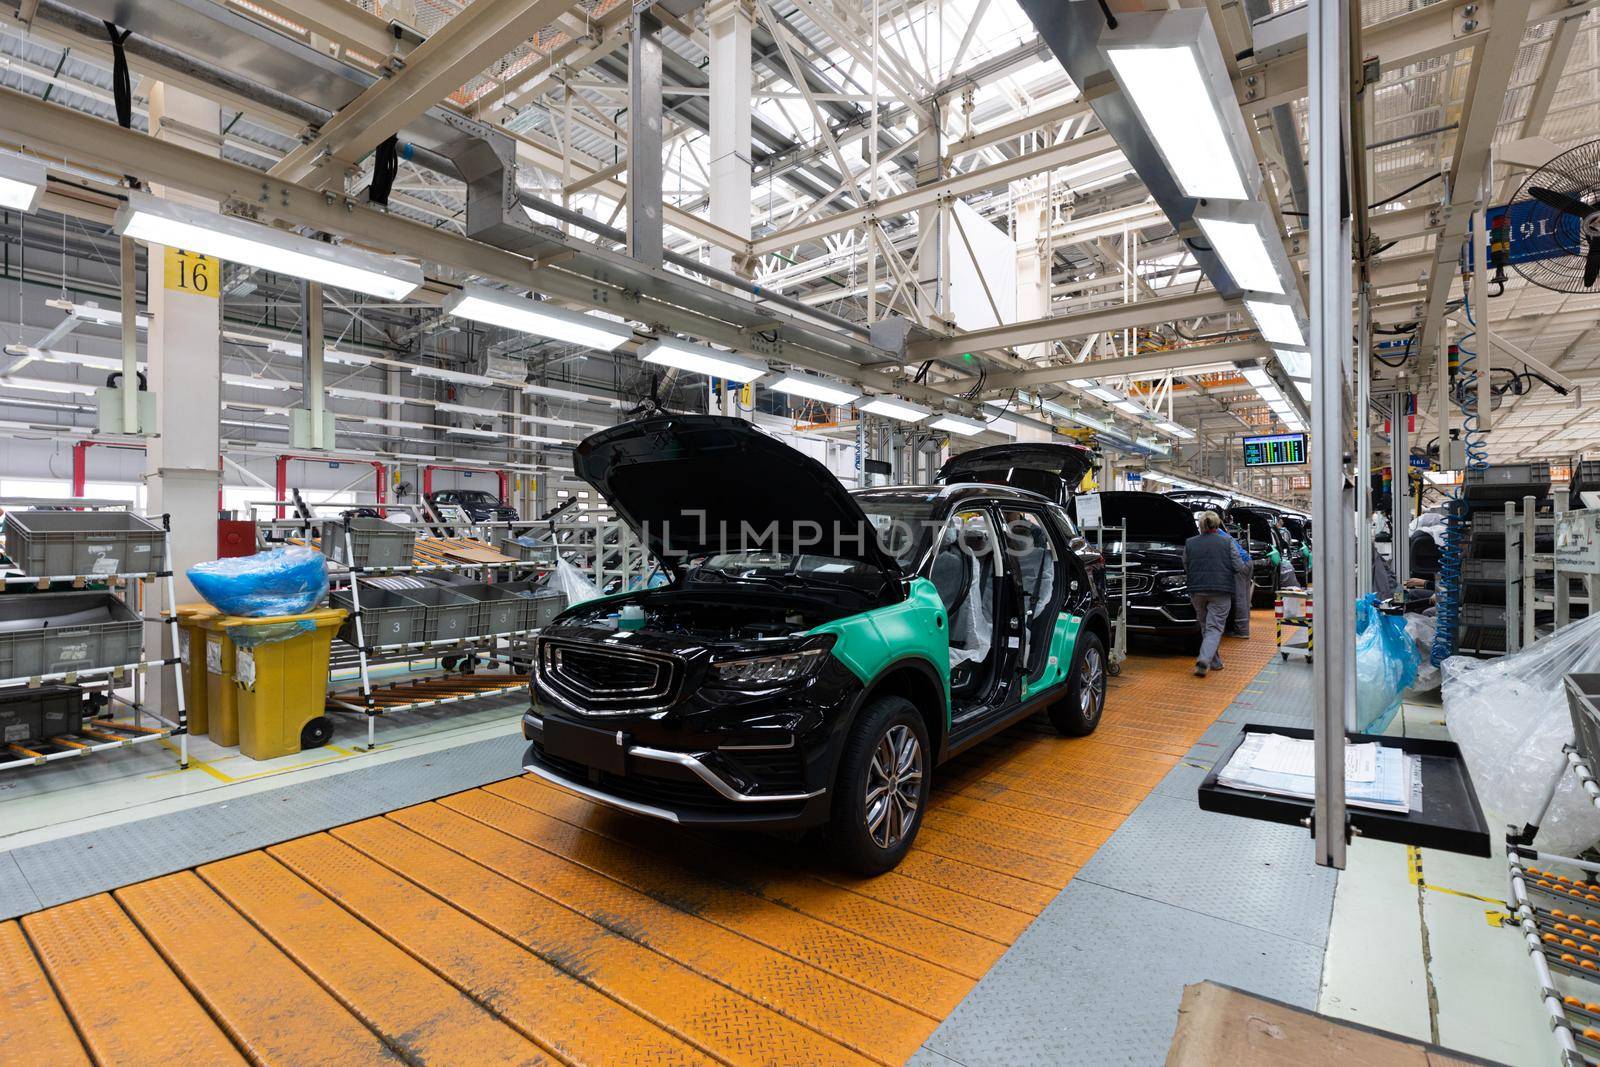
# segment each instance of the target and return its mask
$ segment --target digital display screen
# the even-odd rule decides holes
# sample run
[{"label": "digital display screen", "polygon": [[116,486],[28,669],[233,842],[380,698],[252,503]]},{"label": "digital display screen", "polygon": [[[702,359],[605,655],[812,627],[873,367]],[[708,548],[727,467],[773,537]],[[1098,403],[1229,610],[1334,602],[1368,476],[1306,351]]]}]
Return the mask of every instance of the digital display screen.
[{"label": "digital display screen", "polygon": [[1243,441],[1244,462],[1246,466],[1297,465],[1306,463],[1306,435],[1302,433],[1248,436]]}]

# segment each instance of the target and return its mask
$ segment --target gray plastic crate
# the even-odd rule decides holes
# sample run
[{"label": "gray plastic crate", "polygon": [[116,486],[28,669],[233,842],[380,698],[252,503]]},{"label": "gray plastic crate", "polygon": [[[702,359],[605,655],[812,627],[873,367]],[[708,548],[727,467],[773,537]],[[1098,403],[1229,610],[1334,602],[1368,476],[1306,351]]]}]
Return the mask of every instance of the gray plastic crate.
[{"label": "gray plastic crate", "polygon": [[561,593],[539,585],[530,579],[501,583],[498,586],[532,602],[527,628],[536,629],[546,626],[567,607],[566,597]]},{"label": "gray plastic crate", "polygon": [[123,665],[139,661],[142,645],[142,624],[137,614],[117,596],[102,592],[62,592],[0,596],[0,678],[18,678]]},{"label": "gray plastic crate", "polygon": [[424,611],[421,636],[417,640],[428,641],[452,641],[474,636],[479,604],[473,598],[442,586],[423,589],[408,589],[397,594],[404,599],[422,607]]},{"label": "gray plastic crate", "polygon": [[[367,516],[352,516],[322,523],[320,538],[321,549],[326,557],[348,566],[367,567],[396,567],[412,565],[417,529]],[[346,559],[346,533],[348,529],[352,559]]]},{"label": "gray plastic crate", "polygon": [[166,532],[159,524],[126,511],[19,511],[5,514],[5,549],[13,564],[26,575],[53,576],[100,574],[146,574],[162,570],[165,558]]},{"label": "gray plastic crate", "polygon": [[477,613],[472,632],[478,635],[490,635],[514,633],[530,628],[531,601],[497,585],[481,584],[450,586],[453,591],[472,598],[477,604]]},{"label": "gray plastic crate", "polygon": [[[363,631],[369,646],[408,644],[425,640],[422,636],[424,610],[422,606],[406,599],[401,593],[391,590],[375,588],[363,583],[360,592]],[[354,602],[349,590],[338,590],[330,593],[329,605],[354,613]],[[338,637],[351,646],[359,646],[353,613],[340,627]]]},{"label": "gray plastic crate", "polygon": [[1551,480],[1548,460],[1496,464],[1480,470],[1469,467],[1464,476],[1464,494],[1469,500],[1519,500],[1524,496],[1542,497],[1549,493]]},{"label": "gray plastic crate", "polygon": [[548,564],[554,566],[555,550],[553,545],[526,546],[511,538],[501,538],[498,547],[501,552],[523,562]]},{"label": "gray plastic crate", "polygon": [[1463,561],[1463,577],[1465,581],[1482,583],[1495,582],[1504,583],[1506,572],[1506,560],[1502,558],[1471,558]]},{"label": "gray plastic crate", "polygon": [[81,729],[84,706],[82,689],[71,686],[54,685],[0,692],[0,743],[12,743],[78,733]]},{"label": "gray plastic crate", "polygon": [[1563,681],[1574,731],[1575,744],[1579,752],[1589,759],[1593,771],[1596,759],[1600,759],[1600,673],[1576,673],[1565,675]]}]

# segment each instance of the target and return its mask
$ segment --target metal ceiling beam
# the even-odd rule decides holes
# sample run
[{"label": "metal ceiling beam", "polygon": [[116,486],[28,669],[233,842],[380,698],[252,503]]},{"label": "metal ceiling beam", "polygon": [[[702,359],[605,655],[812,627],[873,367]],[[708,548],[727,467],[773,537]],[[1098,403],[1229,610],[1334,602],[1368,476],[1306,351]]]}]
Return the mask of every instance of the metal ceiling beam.
[{"label": "metal ceiling beam", "polygon": [[1195,346],[1142,355],[1061,364],[1029,370],[1006,372],[989,372],[984,381],[985,393],[1001,393],[1018,388],[1033,388],[1041,385],[1077,382],[1098,378],[1181,370],[1211,365],[1222,362],[1269,358],[1271,347],[1260,340]]},{"label": "metal ceiling beam", "polygon": [[751,242],[751,253],[758,255],[786,249],[895,215],[906,214],[937,203],[1001,185],[1032,174],[1080,162],[1114,149],[1115,143],[1108,134],[1096,134],[1019,156],[996,165],[956,175],[840,213],[772,233]]},{"label": "metal ceiling beam", "polygon": [[1454,155],[1449,171],[1449,196],[1444,208],[1441,232],[1434,245],[1434,262],[1429,278],[1424,317],[1417,338],[1417,351],[1428,356],[1442,326],[1445,304],[1455,276],[1461,242],[1467,235],[1469,220],[1480,195],[1492,196],[1493,188],[1482,188],[1493,140],[1531,9],[1530,0],[1496,0],[1491,15],[1493,21],[1474,60],[1464,98],[1467,110],[1461,118]]},{"label": "metal ceiling beam", "polygon": [[1146,300],[963,333],[952,337],[912,343],[907,348],[908,359],[916,361],[954,358],[969,352],[988,352],[1087,336],[1103,332],[1146,327],[1223,313],[1236,308],[1237,304],[1210,290],[1204,292]]},{"label": "metal ceiling beam", "polygon": [[288,154],[270,173],[295,182],[315,174],[314,182],[321,188],[339,187],[346,175],[369,152],[551,22],[574,5],[575,0],[479,0],[455,16],[411,53],[400,72],[372,84],[321,128],[314,138]]},{"label": "metal ceiling beam", "polygon": [[484,277],[520,288],[530,288],[587,307],[609,309],[632,320],[678,331],[759,356],[835,374],[858,377],[864,365],[899,365],[895,355],[833,329],[809,325],[783,312],[665,271],[647,269],[625,257],[539,226],[522,255],[371,208],[364,203],[272,177],[244,165],[199,153],[15,91],[0,88],[0,129],[34,153],[108,174],[133,173],[146,181],[193,193],[218,202],[250,205],[262,221],[278,221],[343,235],[355,243],[444,267],[447,272]]},{"label": "metal ceiling beam", "polygon": [[[1376,56],[1386,72],[1482,43],[1497,24],[1509,19],[1521,26],[1580,15],[1600,5],[1600,0],[1533,0],[1531,5],[1521,0],[1481,0],[1468,4],[1451,1],[1425,6],[1363,28],[1361,42],[1364,55]],[[1241,103],[1254,113],[1307,96],[1306,51],[1300,48],[1264,62],[1241,63],[1236,85]]]},{"label": "metal ceiling beam", "polygon": [[240,5],[238,11],[250,19],[260,12],[271,18],[255,20],[278,32],[290,32],[274,19],[299,26],[335,44],[344,52],[358,54],[376,63],[379,68],[389,66],[393,59],[402,58],[422,37],[414,30],[410,33],[401,32],[394,21],[369,12],[349,0],[252,0],[246,5]]}]

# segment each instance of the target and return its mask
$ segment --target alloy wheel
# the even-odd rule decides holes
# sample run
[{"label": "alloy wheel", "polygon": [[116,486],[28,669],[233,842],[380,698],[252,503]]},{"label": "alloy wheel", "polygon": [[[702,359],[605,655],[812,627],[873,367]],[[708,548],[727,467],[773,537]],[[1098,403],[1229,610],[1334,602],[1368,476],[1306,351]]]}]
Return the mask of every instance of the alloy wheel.
[{"label": "alloy wheel", "polygon": [[920,801],[921,783],[924,771],[922,746],[910,727],[896,724],[886,731],[877,745],[868,769],[865,791],[864,820],[869,835],[878,848],[889,849],[895,847],[908,833],[914,823]]},{"label": "alloy wheel", "polygon": [[1105,672],[1103,658],[1099,649],[1094,646],[1085,649],[1079,668],[1079,693],[1082,716],[1085,722],[1092,723],[1097,720],[1103,700],[1105,687]]}]

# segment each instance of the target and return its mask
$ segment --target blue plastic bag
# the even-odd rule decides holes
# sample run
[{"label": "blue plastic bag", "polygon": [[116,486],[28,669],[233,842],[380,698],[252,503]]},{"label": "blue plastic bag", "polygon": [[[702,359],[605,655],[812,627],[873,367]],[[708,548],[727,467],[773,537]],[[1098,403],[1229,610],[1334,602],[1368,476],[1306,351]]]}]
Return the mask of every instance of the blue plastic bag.
[{"label": "blue plastic bag", "polygon": [[328,591],[327,561],[319,551],[299,546],[277,548],[245,557],[233,557],[197,564],[187,571],[188,578],[202,597],[210,604],[226,614],[252,618],[299,614],[309,611],[326,598]]},{"label": "blue plastic bag", "polygon": [[1356,640],[1356,728],[1361,733],[1380,733],[1389,726],[1400,707],[1402,694],[1415,680],[1421,657],[1415,644],[1408,635],[1403,617],[1384,614],[1378,610],[1376,594],[1368,593],[1357,600],[1355,630]]}]

